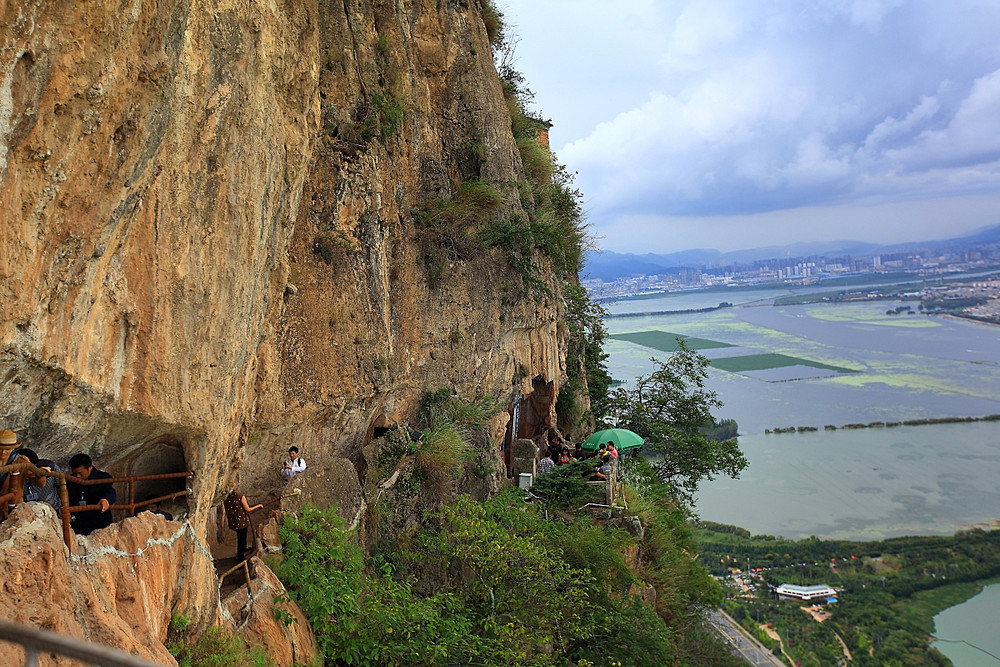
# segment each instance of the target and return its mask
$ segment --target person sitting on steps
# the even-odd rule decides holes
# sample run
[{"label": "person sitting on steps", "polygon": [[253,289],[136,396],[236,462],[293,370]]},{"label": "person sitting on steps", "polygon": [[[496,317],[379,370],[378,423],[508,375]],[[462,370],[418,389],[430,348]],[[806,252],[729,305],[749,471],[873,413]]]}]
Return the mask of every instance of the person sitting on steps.
[{"label": "person sitting on steps", "polygon": [[610,476],[612,469],[610,461],[611,459],[610,455],[605,455],[602,460],[602,464],[594,469],[594,474],[591,478],[591,481],[604,481]]},{"label": "person sitting on steps", "polygon": [[306,470],[306,464],[304,459],[299,456],[299,451],[298,447],[293,445],[288,449],[288,458],[284,463],[280,472],[282,477],[285,481],[289,481],[297,474]]}]

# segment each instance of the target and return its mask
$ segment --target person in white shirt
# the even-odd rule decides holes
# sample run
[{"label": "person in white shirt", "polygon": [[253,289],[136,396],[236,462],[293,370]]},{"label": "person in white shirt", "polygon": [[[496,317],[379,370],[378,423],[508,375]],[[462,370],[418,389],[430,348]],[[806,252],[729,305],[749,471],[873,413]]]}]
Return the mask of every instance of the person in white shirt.
[{"label": "person in white shirt", "polygon": [[284,463],[280,472],[282,477],[286,481],[290,480],[296,475],[306,469],[306,463],[299,455],[299,449],[293,445],[288,449],[288,458]]}]

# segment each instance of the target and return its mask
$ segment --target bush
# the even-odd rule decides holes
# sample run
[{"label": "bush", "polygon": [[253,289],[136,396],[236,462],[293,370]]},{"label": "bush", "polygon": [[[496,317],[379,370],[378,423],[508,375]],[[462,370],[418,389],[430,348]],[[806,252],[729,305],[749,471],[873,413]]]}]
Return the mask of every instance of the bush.
[{"label": "bush", "polygon": [[589,459],[560,466],[554,466],[549,473],[537,476],[531,492],[541,497],[548,504],[554,507],[565,508],[579,505],[592,500],[598,491],[586,482],[597,459]]},{"label": "bush", "polygon": [[285,556],[276,571],[311,624],[328,664],[365,665],[442,665],[457,659],[466,661],[476,653],[469,620],[465,616],[458,598],[448,592],[422,597],[414,594],[409,580],[396,580],[389,565],[381,561],[366,573],[362,551],[349,540],[335,509],[323,511],[307,505],[299,517],[287,516],[279,530]]},{"label": "bush", "polygon": [[444,498],[452,486],[454,480],[461,474],[464,462],[469,456],[471,449],[461,431],[455,425],[447,424],[425,433],[424,438],[419,445],[416,461],[418,469],[436,497]]},{"label": "bush", "polygon": [[185,639],[180,636],[186,629],[188,621],[185,617],[173,617],[168,633],[168,647],[180,667],[269,667],[273,664],[260,647],[248,648],[241,639],[237,638],[220,627],[212,627],[195,641]]},{"label": "bush", "polygon": [[554,169],[552,154],[538,140],[534,132],[517,138],[516,142],[522,159],[522,163],[526,173],[539,183],[545,183],[551,180]]}]

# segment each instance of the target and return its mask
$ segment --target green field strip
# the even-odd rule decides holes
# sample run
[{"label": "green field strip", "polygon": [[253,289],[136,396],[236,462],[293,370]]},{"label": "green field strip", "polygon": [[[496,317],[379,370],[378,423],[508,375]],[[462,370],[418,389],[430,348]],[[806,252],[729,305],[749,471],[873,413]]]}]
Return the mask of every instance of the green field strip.
[{"label": "green field strip", "polygon": [[697,350],[730,347],[734,347],[730,344],[708,339],[686,336],[679,334],[657,330],[645,331],[610,335],[609,338],[622,340],[665,352],[674,352],[679,349],[676,339],[680,337],[689,349]]},{"label": "green field strip", "polygon": [[797,365],[834,371],[840,373],[855,373],[859,371],[847,368],[824,364],[782,354],[770,353],[763,353],[743,356],[718,358],[711,360],[711,365],[722,370],[733,372],[740,372],[771,369]]}]

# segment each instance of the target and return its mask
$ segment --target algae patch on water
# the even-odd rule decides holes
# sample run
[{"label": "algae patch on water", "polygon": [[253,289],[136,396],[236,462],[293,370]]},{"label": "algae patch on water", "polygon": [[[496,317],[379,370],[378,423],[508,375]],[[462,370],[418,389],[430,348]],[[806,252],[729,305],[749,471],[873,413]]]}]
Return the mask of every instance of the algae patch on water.
[{"label": "algae patch on water", "polygon": [[731,344],[703,338],[693,337],[675,333],[658,330],[651,330],[638,332],[615,334],[608,337],[615,339],[622,340],[665,352],[675,352],[680,348],[677,339],[681,339],[688,348],[695,350],[732,347]]},{"label": "algae patch on water", "polygon": [[826,322],[850,323],[864,325],[918,329],[923,328],[935,328],[942,325],[938,322],[934,321],[925,316],[907,315],[889,315],[874,311],[870,305],[864,306],[853,306],[823,307],[807,308],[805,312],[811,318]]},{"label": "algae patch on water", "polygon": [[832,371],[839,373],[857,373],[858,371],[844,367],[831,365],[782,354],[772,353],[763,353],[743,356],[719,358],[711,361],[713,367],[732,372],[741,372],[780,368],[788,366],[804,366]]}]

